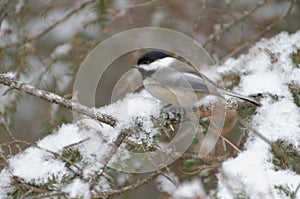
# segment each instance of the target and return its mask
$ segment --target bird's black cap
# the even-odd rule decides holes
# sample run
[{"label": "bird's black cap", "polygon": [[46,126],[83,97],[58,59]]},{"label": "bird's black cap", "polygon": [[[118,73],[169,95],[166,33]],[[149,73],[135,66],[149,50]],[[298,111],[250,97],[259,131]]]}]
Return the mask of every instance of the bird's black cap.
[{"label": "bird's black cap", "polygon": [[138,59],[137,64],[138,65],[145,64],[149,64],[159,59],[161,59],[167,57],[171,57],[171,56],[163,52],[159,51],[151,51],[149,52],[148,52],[144,54]]}]

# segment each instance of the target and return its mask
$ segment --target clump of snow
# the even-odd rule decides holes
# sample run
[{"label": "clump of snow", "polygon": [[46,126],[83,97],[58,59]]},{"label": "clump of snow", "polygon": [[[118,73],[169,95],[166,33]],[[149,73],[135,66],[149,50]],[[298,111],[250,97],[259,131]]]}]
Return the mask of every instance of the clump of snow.
[{"label": "clump of snow", "polygon": [[244,90],[244,95],[249,95],[257,93],[269,93],[275,95],[282,95],[287,94],[288,90],[287,85],[284,85],[278,75],[267,72],[263,72],[259,73],[258,72],[251,75],[245,76],[247,77],[242,78],[239,86],[241,90]]},{"label": "clump of snow", "polygon": [[19,177],[27,182],[38,183],[46,183],[54,176],[59,179],[62,179],[65,174],[67,173],[65,167],[65,163],[58,159],[52,154],[44,150],[32,147],[27,149],[23,152],[10,159],[9,160],[9,164],[11,171],[12,169],[12,174]]},{"label": "clump of snow", "polygon": [[[295,84],[300,87],[300,68],[293,65],[291,55],[300,48],[300,31],[294,34],[282,33],[270,39],[263,39],[250,49],[249,53],[236,59],[230,59],[223,65],[217,69],[222,74],[234,73],[239,75],[241,78],[240,84],[235,88],[235,91],[246,95],[255,94],[262,94],[262,107],[257,108],[257,112],[253,117],[251,124],[254,128],[271,142],[281,140],[294,146],[299,149],[300,137],[300,110],[294,102],[291,91],[289,89],[289,84]],[[228,160],[223,163],[218,176],[218,185],[217,194],[219,198],[232,198],[239,194],[243,194],[250,198],[288,198],[285,194],[276,188],[276,186],[289,187],[291,191],[295,191],[300,181],[300,175],[290,170],[280,170],[276,171],[272,161],[273,156],[269,145],[254,135],[250,132],[251,138],[245,143],[245,150],[236,157]],[[300,192],[298,191],[296,198],[300,197]]]},{"label": "clump of snow", "polygon": [[16,77],[16,73],[14,72],[8,72],[3,74],[6,75],[4,76],[11,78],[15,78]]},{"label": "clump of snow", "polygon": [[143,118],[143,121],[147,122],[143,125],[145,125],[146,129],[151,130],[151,125],[147,121],[151,121],[151,117],[158,117],[160,113],[161,106],[161,102],[157,99],[153,97],[146,91],[142,91],[139,93],[132,93],[127,95],[124,99],[120,100],[115,103],[108,106],[102,107],[98,110],[102,113],[112,116],[118,120],[118,126],[121,128],[125,128],[134,125],[135,119],[139,118]]},{"label": "clump of snow", "polygon": [[274,166],[271,160],[271,156],[269,147],[266,143],[261,140],[256,140],[253,142],[247,144],[247,150],[241,153],[235,158],[227,161],[223,163],[221,171],[218,175],[219,181],[218,194],[219,198],[231,198],[239,194],[244,194],[251,198],[286,198],[281,194],[275,188],[276,185],[289,185],[294,192],[300,181],[300,176],[293,172],[289,170],[283,170],[275,171]]},{"label": "clump of snow", "polygon": [[196,178],[189,182],[185,182],[181,183],[171,195],[173,199],[186,199],[203,198],[207,198],[207,195],[203,187],[202,182],[198,179]]},{"label": "clump of snow", "polygon": [[274,142],[279,139],[284,140],[289,143],[291,143],[295,146],[300,146],[300,136],[299,138],[300,128],[299,126],[300,122],[300,112],[299,107],[297,107],[292,98],[288,97],[277,100],[276,102],[272,99],[268,98],[263,101],[263,106],[259,109],[257,113],[253,118],[252,123],[254,128],[260,132],[270,141]]},{"label": "clump of snow", "polygon": [[[97,110],[104,114],[112,116],[117,119],[118,123],[117,122],[117,127],[113,130],[108,125],[108,131],[103,129],[102,131],[104,135],[108,135],[108,138],[112,131],[114,135],[117,129],[123,129],[128,128],[134,126],[138,126],[146,133],[140,133],[130,136],[129,139],[139,144],[145,143],[145,141],[148,143],[153,143],[153,136],[158,134],[159,132],[153,123],[152,119],[159,117],[162,106],[161,102],[157,99],[151,96],[148,92],[144,90],[138,93],[134,93],[128,94],[125,98],[114,103],[108,106],[102,107]],[[116,132],[118,134],[120,130]]]},{"label": "clump of snow", "polygon": [[[158,188],[160,191],[168,193],[169,195],[173,194],[176,189],[177,189],[176,185],[178,182],[178,178],[174,173],[170,173],[170,172],[168,173],[168,178],[162,175],[158,176],[156,180],[158,184]],[[171,179],[173,179],[171,180],[173,181],[169,180]],[[174,181],[175,179],[175,182],[172,182]],[[169,178],[171,178],[169,179],[167,179]]]},{"label": "clump of snow", "polygon": [[7,193],[10,193],[14,191],[15,189],[15,187],[11,186],[9,186],[10,182],[11,184],[12,178],[11,174],[7,168],[3,169],[0,173],[0,198],[7,198]]},{"label": "clump of snow", "polygon": [[80,198],[87,199],[91,198],[90,191],[90,187],[88,183],[86,182],[81,181],[83,180],[76,178],[78,179],[76,179],[66,187],[63,191],[68,194],[69,198]]},{"label": "clump of snow", "polygon": [[46,137],[37,143],[37,145],[44,149],[46,149],[55,152],[61,152],[64,147],[78,142],[82,140],[78,133],[79,129],[76,125],[70,124],[63,124],[56,132]]}]

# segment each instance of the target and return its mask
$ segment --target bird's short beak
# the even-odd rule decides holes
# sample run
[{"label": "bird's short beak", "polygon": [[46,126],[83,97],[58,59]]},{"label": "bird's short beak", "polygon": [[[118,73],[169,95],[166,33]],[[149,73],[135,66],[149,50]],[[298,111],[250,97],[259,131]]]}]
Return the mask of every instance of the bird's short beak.
[{"label": "bird's short beak", "polygon": [[132,68],[138,68],[138,66],[137,65],[133,65]]}]

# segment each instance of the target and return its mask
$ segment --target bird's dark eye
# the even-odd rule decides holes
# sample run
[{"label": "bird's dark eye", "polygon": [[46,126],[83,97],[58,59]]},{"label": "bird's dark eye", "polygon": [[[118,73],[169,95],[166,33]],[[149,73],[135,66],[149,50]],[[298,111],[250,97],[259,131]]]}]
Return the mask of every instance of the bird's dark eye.
[{"label": "bird's dark eye", "polygon": [[139,63],[141,64],[150,64],[152,62],[149,60],[143,60],[143,61]]}]

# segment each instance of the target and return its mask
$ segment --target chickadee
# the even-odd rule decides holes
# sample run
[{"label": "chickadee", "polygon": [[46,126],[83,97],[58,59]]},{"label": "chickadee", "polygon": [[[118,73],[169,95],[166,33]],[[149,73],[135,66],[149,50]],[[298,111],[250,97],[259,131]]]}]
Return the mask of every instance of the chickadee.
[{"label": "chickadee", "polygon": [[138,60],[136,65],[132,68],[138,69],[143,79],[143,84],[146,90],[152,95],[162,101],[180,107],[195,106],[199,100],[211,93],[220,97],[227,95],[235,97],[249,102],[260,107],[260,103],[247,97],[232,92],[226,91],[218,86],[198,71],[193,67],[163,52],[157,51],[150,51],[141,56]]}]

